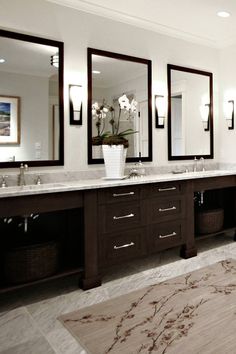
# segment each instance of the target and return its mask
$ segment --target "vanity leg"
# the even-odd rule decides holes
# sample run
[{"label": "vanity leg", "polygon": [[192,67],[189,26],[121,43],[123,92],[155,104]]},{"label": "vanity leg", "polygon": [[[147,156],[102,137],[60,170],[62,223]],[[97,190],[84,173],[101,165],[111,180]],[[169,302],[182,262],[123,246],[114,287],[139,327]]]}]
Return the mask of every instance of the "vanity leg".
[{"label": "vanity leg", "polygon": [[83,290],[87,290],[101,285],[101,277],[98,271],[98,229],[97,194],[97,190],[89,190],[84,192],[84,268],[85,266],[84,273],[80,285]]},{"label": "vanity leg", "polygon": [[233,240],[236,241],[236,230],[234,233]]},{"label": "vanity leg", "polygon": [[193,183],[194,182],[190,181],[186,184],[186,206],[185,223],[186,227],[184,231],[185,233],[185,238],[186,242],[181,248],[180,252],[180,256],[185,259],[193,257],[197,255],[197,249],[195,243],[194,222],[194,192]]}]

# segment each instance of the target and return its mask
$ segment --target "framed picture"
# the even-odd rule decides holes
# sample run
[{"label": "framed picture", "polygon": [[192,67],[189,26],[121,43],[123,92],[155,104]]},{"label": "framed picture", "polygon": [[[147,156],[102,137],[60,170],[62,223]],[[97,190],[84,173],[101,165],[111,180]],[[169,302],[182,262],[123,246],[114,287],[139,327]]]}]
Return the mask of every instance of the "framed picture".
[{"label": "framed picture", "polygon": [[8,96],[0,95],[0,145],[15,144],[20,144],[20,97],[14,96]]}]

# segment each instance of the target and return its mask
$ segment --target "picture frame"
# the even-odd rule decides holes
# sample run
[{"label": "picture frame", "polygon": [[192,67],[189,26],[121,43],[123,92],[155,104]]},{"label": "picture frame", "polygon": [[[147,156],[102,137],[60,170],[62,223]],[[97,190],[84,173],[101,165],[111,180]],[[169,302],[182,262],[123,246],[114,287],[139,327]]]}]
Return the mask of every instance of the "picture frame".
[{"label": "picture frame", "polygon": [[16,96],[12,96],[0,95],[0,145],[20,145],[20,97]]}]

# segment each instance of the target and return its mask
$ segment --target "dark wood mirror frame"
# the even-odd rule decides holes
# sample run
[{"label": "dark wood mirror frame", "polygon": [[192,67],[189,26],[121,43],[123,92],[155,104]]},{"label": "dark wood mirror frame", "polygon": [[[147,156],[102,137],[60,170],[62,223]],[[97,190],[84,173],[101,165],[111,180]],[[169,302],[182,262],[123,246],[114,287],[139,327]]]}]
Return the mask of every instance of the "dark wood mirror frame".
[{"label": "dark wood mirror frame", "polygon": [[[194,157],[198,158],[202,157],[206,159],[214,159],[214,153],[213,130],[213,77],[212,73],[200,70],[169,64],[167,64],[167,73],[168,95],[168,160],[185,160],[194,159]],[[191,155],[180,155],[172,156],[171,129],[171,70],[174,70],[186,72],[199,75],[207,76],[209,79],[209,90],[210,102],[209,119],[210,141],[210,154],[206,155],[197,155],[199,154]]]},{"label": "dark wood mirror frame", "polygon": [[62,42],[25,34],[0,29],[0,37],[6,37],[4,38],[14,39],[26,42],[36,43],[51,46],[58,47],[59,59],[59,67],[58,71],[59,77],[59,125],[60,129],[59,144],[59,159],[55,160],[34,160],[30,161],[28,160],[20,161],[0,162],[0,168],[12,168],[19,167],[21,163],[25,163],[29,166],[53,166],[64,165],[64,43]]},{"label": "dark wood mirror frame", "polygon": [[127,157],[126,162],[150,161],[152,161],[152,64],[151,60],[145,59],[140,58],[122,54],[110,52],[91,48],[87,48],[87,56],[88,78],[88,108],[87,112],[88,120],[88,164],[100,164],[104,163],[104,159],[96,159],[92,157],[92,144],[90,143],[92,139],[92,56],[93,54],[131,62],[140,63],[147,65],[147,80],[148,102],[148,156],[144,157]]}]

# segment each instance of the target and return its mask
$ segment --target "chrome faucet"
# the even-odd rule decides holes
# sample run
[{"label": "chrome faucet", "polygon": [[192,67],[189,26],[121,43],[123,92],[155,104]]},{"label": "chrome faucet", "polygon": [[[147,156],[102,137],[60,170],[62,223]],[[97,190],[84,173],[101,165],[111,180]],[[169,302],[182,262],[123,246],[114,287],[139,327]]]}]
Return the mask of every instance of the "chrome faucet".
[{"label": "chrome faucet", "polygon": [[22,163],[21,162],[20,168],[20,172],[18,178],[18,185],[20,186],[24,186],[26,184],[25,181],[25,173],[28,169],[28,165],[26,163],[25,165]]},{"label": "chrome faucet", "polygon": [[196,157],[194,157],[193,171],[193,172],[197,172],[197,161],[198,161]]},{"label": "chrome faucet", "polygon": [[200,158],[201,166],[201,171],[205,171],[205,163],[203,162],[205,162],[203,157]]},{"label": "chrome faucet", "polygon": [[7,186],[6,178],[9,176],[4,175],[2,176],[0,177],[2,177],[1,188],[6,188]]}]

